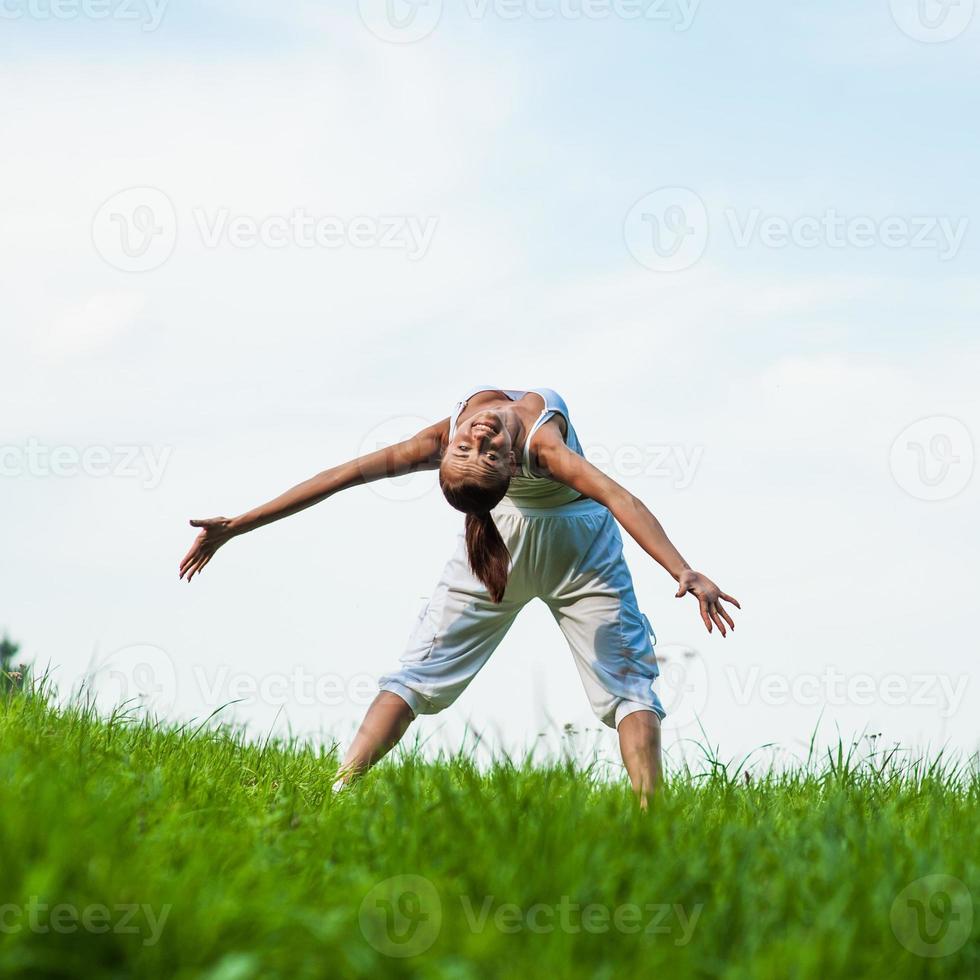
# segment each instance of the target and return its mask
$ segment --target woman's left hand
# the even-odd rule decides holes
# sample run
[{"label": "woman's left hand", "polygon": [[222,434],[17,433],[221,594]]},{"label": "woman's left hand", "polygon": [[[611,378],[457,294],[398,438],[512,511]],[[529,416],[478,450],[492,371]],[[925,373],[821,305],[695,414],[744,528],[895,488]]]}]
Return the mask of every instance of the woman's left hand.
[{"label": "woman's left hand", "polygon": [[721,591],[718,586],[705,576],[689,569],[682,572],[678,580],[679,589],[675,596],[679,598],[690,592],[698,599],[702,618],[709,633],[713,630],[713,624],[717,625],[723,637],[727,635],[725,623],[734,631],[735,626],[731,617],[721,603],[722,599],[740,609],[740,604],[735,598]]}]

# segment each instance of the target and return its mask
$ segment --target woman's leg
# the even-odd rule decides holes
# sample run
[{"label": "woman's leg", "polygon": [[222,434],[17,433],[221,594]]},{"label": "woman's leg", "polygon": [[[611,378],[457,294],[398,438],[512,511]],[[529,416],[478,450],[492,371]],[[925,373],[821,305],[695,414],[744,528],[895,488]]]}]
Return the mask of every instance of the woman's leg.
[{"label": "woman's leg", "polygon": [[[513,569],[503,602],[493,604],[484,585],[474,575],[469,565],[463,533],[458,535],[455,553],[446,565],[435,590],[421,612],[397,671],[379,678],[380,692],[371,704],[340,767],[334,788],[339,790],[370,768],[398,743],[418,713],[435,714],[452,704],[486,663],[532,594],[521,590],[522,578]],[[523,519],[517,514],[495,518],[516,566],[523,530]]]},{"label": "woman's leg", "polygon": [[651,625],[638,606],[631,576],[623,555],[622,537],[611,513],[602,506],[573,503],[562,509],[566,517],[542,517],[545,564],[558,570],[557,582],[544,597],[571,650],[594,713],[606,725],[618,729],[622,757],[634,790],[644,808],[662,779],[660,717],[664,712],[653,686],[658,673]]},{"label": "woman's leg", "polygon": [[381,691],[372,702],[342,762],[334,789],[339,790],[369,769],[397,744],[409,727],[415,716],[410,706],[398,695],[388,691]]},{"label": "woman's leg", "polygon": [[660,786],[662,779],[661,744],[661,728],[659,716],[654,711],[644,710],[629,713],[619,723],[618,730],[621,753],[634,790],[643,809],[647,808],[649,796]]}]

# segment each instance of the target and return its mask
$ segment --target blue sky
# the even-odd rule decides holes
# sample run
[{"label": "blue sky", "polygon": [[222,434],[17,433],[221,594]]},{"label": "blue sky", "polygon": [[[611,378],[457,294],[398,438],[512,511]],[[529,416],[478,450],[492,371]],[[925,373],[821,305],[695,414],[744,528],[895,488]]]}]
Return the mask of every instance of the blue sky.
[{"label": "blue sky", "polygon": [[[700,461],[689,485],[672,472],[615,473],[659,514],[683,553],[746,604],[734,639],[702,638],[696,614],[673,600],[670,580],[635,548],[630,552],[638,593],[662,641],[697,648],[708,682],[702,721],[726,749],[804,742],[821,716],[828,737],[873,726],[902,741],[975,748],[976,687],[947,719],[931,704],[737,704],[731,670],[808,677],[836,664],[856,675],[916,674],[923,662],[952,683],[972,673],[977,487],[971,461],[977,429],[977,115],[980,17],[944,44],[916,41],[898,27],[888,3],[736,6],[704,1],[686,32],[658,22],[467,15],[475,3],[445,6],[438,28],[411,45],[379,41],[351,2],[341,6],[171,3],[152,33],[129,21],[24,17],[0,23],[3,86],[0,249],[6,288],[0,359],[16,368],[0,393],[0,442],[18,473],[0,478],[6,522],[1,622],[70,687],[97,658],[153,645],[175,666],[174,715],[210,713],[199,676],[228,665],[257,678],[287,667],[375,675],[388,671],[451,546],[456,520],[423,477],[408,502],[364,491],[231,545],[190,588],[178,587],[173,567],[190,542],[185,519],[248,509],[378,437],[448,412],[461,390],[479,383],[553,387],[565,394],[584,442],[599,448],[652,447]],[[531,741],[547,718],[593,726],[562,640],[541,610],[528,610],[485,673],[451,712],[422,726],[452,742],[468,721]],[[299,211],[314,219],[432,221],[435,233],[420,259],[399,248],[207,244],[220,213],[258,223]],[[706,211],[704,254],[680,271],[650,269],[657,255],[627,228],[632,206],[660,188],[692,191]],[[112,215],[129,187],[161,192],[173,207],[173,254],[143,272],[112,264]],[[166,464],[161,478],[53,474],[24,463],[30,439],[48,447],[139,447]],[[752,215],[795,226],[830,214],[872,223],[870,246],[737,244]],[[288,724],[302,733],[350,730],[362,705],[279,705],[260,700],[234,710],[257,729]],[[953,249],[884,245],[882,221],[960,229]],[[911,443],[942,455],[945,438],[957,458],[940,500],[915,479]],[[667,742],[693,735],[689,719]]]}]

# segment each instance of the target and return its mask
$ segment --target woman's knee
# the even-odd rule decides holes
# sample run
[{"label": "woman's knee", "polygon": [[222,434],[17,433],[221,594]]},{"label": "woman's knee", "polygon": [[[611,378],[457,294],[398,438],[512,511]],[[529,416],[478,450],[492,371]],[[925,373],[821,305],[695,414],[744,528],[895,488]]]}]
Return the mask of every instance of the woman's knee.
[{"label": "woman's knee", "polygon": [[651,709],[635,710],[625,715],[618,721],[617,728],[621,740],[633,744],[659,748],[661,739],[661,720],[658,714]]}]

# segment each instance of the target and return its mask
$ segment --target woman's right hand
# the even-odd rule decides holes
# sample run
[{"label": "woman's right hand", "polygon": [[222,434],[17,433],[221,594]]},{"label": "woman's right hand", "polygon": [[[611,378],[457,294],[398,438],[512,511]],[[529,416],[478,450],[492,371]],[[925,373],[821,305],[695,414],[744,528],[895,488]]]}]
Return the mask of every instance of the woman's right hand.
[{"label": "woman's right hand", "polygon": [[735,598],[721,591],[715,583],[700,573],[688,568],[681,573],[678,579],[679,589],[675,596],[679,598],[690,592],[698,599],[702,618],[708,632],[712,633],[712,623],[717,626],[723,637],[727,636],[725,622],[733,632],[735,625],[729,613],[722,604],[721,600],[728,602],[740,610],[740,604]]},{"label": "woman's right hand", "polygon": [[230,526],[230,519],[220,517],[201,520],[191,520],[190,525],[201,530],[194,543],[180,564],[180,578],[189,581],[207,565],[217,550],[235,535]]}]

